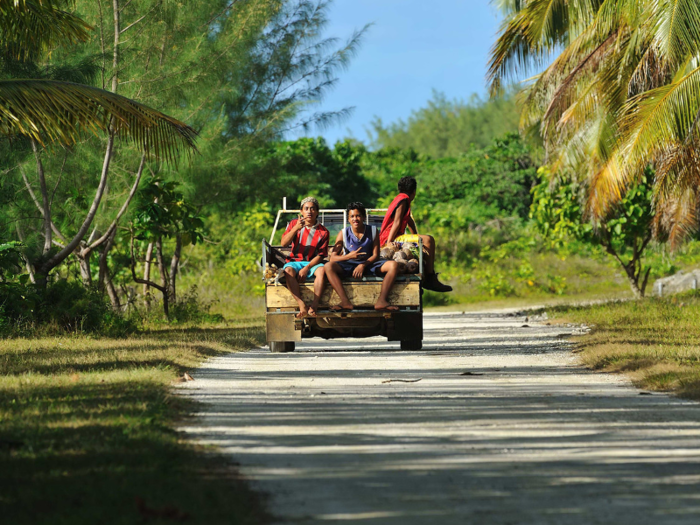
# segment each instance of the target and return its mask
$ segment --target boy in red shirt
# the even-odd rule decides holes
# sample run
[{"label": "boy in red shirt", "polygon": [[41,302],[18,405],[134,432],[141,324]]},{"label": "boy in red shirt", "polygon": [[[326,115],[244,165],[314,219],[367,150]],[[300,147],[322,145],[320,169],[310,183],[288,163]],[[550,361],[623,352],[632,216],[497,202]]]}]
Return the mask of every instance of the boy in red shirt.
[{"label": "boy in red shirt", "polygon": [[[283,268],[286,284],[290,292],[298,303],[300,311],[297,317],[301,318],[308,315],[314,317],[323,291],[325,273],[324,268],[324,260],[328,255],[329,232],[322,224],[318,223],[319,205],[318,201],[312,197],[308,197],[302,200],[300,217],[291,221],[288,225],[281,239],[281,246],[291,246],[291,251]],[[301,297],[301,293],[299,283],[303,282],[315,276],[314,285],[314,299],[308,309]]]},{"label": "boy in red shirt", "polygon": [[[380,243],[382,247],[391,242],[406,240],[402,238],[407,227],[413,235],[418,235],[416,226],[410,212],[410,204],[416,197],[417,183],[414,177],[404,177],[399,180],[398,187],[399,193],[392,202],[382,224],[380,236]],[[419,235],[422,240],[423,246],[427,256],[424,261],[425,275],[423,286],[426,289],[438,292],[447,292],[452,291],[452,287],[444,284],[439,281],[434,269],[435,251],[435,239],[429,235]]]}]

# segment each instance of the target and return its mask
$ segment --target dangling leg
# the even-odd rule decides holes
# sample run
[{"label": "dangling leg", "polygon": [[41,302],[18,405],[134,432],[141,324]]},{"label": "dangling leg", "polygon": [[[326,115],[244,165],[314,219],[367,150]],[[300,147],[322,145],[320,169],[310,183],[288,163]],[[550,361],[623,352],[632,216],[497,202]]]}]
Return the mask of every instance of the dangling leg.
[{"label": "dangling leg", "polygon": [[300,310],[296,317],[301,318],[308,316],[308,310],[304,302],[301,297],[301,292],[299,284],[296,278],[297,272],[291,267],[284,268],[286,285],[292,295],[297,302]]},{"label": "dangling leg", "polygon": [[315,279],[314,284],[314,298],[308,310],[310,317],[316,317],[317,311],[319,304],[322,295],[325,282],[325,267],[317,268],[314,274]]},{"label": "dangling leg", "polygon": [[325,273],[334,291],[338,294],[340,301],[340,307],[331,307],[331,310],[335,310],[344,309],[349,310],[353,309],[353,305],[348,299],[344,289],[342,283],[339,273],[342,270],[338,263],[330,262],[325,264]]},{"label": "dangling leg", "polygon": [[380,271],[385,274],[382,284],[379,297],[374,306],[375,310],[383,310],[396,311],[400,308],[396,306],[391,306],[388,301],[388,295],[395,280],[398,273],[398,263],[394,261],[387,261],[381,266]]}]

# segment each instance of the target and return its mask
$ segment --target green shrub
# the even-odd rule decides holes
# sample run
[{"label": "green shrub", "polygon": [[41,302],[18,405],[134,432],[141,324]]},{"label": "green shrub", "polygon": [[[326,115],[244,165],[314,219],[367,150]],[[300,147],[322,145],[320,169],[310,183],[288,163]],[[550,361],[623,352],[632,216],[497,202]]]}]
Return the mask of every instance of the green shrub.
[{"label": "green shrub", "polygon": [[135,322],[114,311],[106,298],[95,289],[87,289],[79,282],[62,279],[48,285],[45,291],[41,291],[34,285],[21,282],[0,282],[0,334],[22,334],[38,330],[78,332],[96,332],[115,337],[125,336],[136,331],[137,327]]},{"label": "green shrub", "polygon": [[170,314],[171,320],[179,323],[190,322],[207,322],[214,323],[225,321],[223,315],[210,313],[210,309],[217,300],[207,301],[200,300],[197,286],[194,285],[177,300],[170,308]]}]

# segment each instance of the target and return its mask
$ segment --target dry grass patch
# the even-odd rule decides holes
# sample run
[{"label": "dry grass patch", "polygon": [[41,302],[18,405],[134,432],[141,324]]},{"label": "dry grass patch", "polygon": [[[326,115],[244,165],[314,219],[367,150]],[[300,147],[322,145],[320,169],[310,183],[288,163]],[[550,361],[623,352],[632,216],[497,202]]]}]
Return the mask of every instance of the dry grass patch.
[{"label": "dry grass patch", "polygon": [[192,411],[193,404],[171,394],[171,384],[206,358],[262,343],[262,323],[254,321],[246,323],[190,328],[167,327],[125,339],[112,339],[84,336],[9,339],[0,342],[0,469],[0,512],[8,524],[166,523],[176,521],[191,523],[262,523],[268,520],[257,497],[231,475],[232,467],[182,441],[172,429],[176,421]]},{"label": "dry grass patch", "polygon": [[577,307],[556,307],[547,310],[554,319],[561,322],[584,323],[592,327],[591,333],[578,339],[578,351],[584,363],[594,369],[628,374],[638,387],[651,390],[673,392],[683,397],[700,399],[700,292],[691,292],[664,299],[649,298],[642,301],[632,301]]}]

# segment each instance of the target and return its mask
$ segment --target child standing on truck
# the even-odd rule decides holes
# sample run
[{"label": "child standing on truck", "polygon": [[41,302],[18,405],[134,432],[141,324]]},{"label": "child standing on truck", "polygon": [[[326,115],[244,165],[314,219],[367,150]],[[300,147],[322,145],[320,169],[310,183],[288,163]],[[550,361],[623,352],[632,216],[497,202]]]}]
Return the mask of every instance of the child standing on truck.
[{"label": "child standing on truck", "polygon": [[[285,247],[291,245],[291,252],[286,258],[286,262],[283,267],[287,287],[299,306],[298,318],[309,316],[315,317],[324,286],[324,258],[328,256],[329,231],[317,221],[320,207],[318,201],[312,197],[307,197],[301,201],[301,213],[298,219],[292,220],[288,225],[281,239],[281,245]],[[301,296],[300,283],[314,277],[314,298],[308,309]]]},{"label": "child standing on truck", "polygon": [[[425,269],[425,277],[423,283],[423,288],[438,292],[447,292],[452,291],[452,287],[444,284],[439,281],[434,269],[435,251],[435,239],[429,235],[418,235],[417,229],[411,214],[410,206],[416,195],[417,183],[415,178],[407,176],[400,179],[398,183],[399,194],[394,199],[390,205],[381,227],[380,242],[381,247],[393,242],[412,241],[419,236],[422,240],[423,246],[427,256],[424,261]],[[413,236],[404,235],[407,227]]]},{"label": "child standing on truck", "polygon": [[394,261],[380,260],[379,249],[379,236],[376,227],[365,225],[366,209],[361,203],[355,202],[347,206],[348,219],[349,225],[337,235],[336,242],[331,252],[330,262],[325,265],[326,274],[331,285],[340,298],[340,306],[331,307],[332,311],[353,310],[353,305],[349,300],[342,285],[341,278],[350,276],[359,279],[367,272],[379,277],[384,276],[379,297],[374,306],[375,310],[397,311],[398,307],[389,305],[388,295],[398,273],[398,264]]}]

